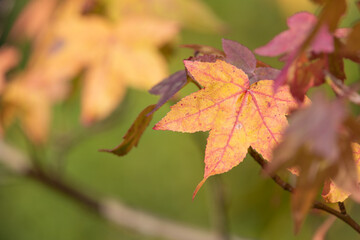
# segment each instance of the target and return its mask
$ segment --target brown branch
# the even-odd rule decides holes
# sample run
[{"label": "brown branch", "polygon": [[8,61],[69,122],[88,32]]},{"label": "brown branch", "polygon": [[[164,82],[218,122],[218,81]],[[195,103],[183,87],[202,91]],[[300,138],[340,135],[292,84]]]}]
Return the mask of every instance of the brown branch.
[{"label": "brown branch", "polygon": [[[258,162],[262,169],[265,169],[267,165],[267,161],[256,151],[251,147],[249,147],[248,152],[253,158],[256,162]],[[275,182],[281,187],[285,190],[292,193],[294,190],[294,188],[288,183],[283,180],[277,175],[270,176],[273,180]]]},{"label": "brown branch", "polygon": [[[151,214],[136,210],[129,207],[114,199],[98,199],[85,193],[81,190],[49,173],[39,169],[35,169],[30,163],[30,160],[18,150],[0,140],[0,163],[6,167],[11,173],[34,180],[65,196],[82,206],[88,209],[93,213],[119,227],[124,228],[137,233],[156,238],[176,240],[218,240],[219,236],[215,233],[196,229],[170,220],[157,217]],[[231,240],[241,240],[241,238],[232,235]]]},{"label": "brown branch", "polygon": [[[315,201],[313,205],[313,209],[316,209],[321,210],[330,214],[340,219],[359,233],[360,233],[360,225],[352,218],[346,213],[345,207],[343,204],[343,210],[340,212],[328,206],[323,203],[316,201]],[[265,169],[268,163],[267,162],[258,152],[251,147],[249,147],[248,152],[253,158],[256,162],[258,162],[262,169]],[[293,193],[294,189],[291,185],[283,180],[276,174],[272,176],[271,177],[275,183],[285,190],[291,193]],[[342,203],[338,203],[341,210],[340,204]],[[342,212],[344,211],[345,213]]]}]

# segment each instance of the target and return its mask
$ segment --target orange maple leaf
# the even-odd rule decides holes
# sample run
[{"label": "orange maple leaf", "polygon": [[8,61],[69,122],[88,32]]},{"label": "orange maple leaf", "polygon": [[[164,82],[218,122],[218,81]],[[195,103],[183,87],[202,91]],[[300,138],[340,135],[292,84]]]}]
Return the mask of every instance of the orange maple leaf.
[{"label": "orange maple leaf", "polygon": [[148,89],[167,76],[167,64],[159,49],[164,45],[172,41],[180,29],[175,22],[166,21],[150,16],[129,15],[123,17],[117,21],[112,22],[103,16],[91,14],[87,15],[82,15],[83,0],[76,1],[66,1],[57,8],[46,29],[42,31],[35,43],[34,51],[29,61],[28,71],[42,73],[42,81],[47,85],[57,85],[62,82],[65,86],[68,81],[81,72],[81,70],[85,70],[83,81],[82,98],[82,123],[89,124],[101,120],[108,116],[120,102],[124,96],[127,86],[143,89]]},{"label": "orange maple leaf", "polygon": [[204,178],[195,189],[194,196],[203,184],[210,176],[226,172],[243,161],[249,146],[253,147],[267,159],[271,160],[272,149],[281,139],[283,130],[287,125],[286,115],[290,108],[297,106],[289,91],[288,87],[283,86],[274,94],[273,89],[273,80],[262,80],[251,84],[246,74],[236,67],[221,60],[215,62],[199,62],[185,61],[186,68],[192,77],[201,84],[204,88],[186,97],[172,107],[171,111],[153,128],[157,130],[168,130],[184,132],[210,131],[205,154],[205,169]]}]

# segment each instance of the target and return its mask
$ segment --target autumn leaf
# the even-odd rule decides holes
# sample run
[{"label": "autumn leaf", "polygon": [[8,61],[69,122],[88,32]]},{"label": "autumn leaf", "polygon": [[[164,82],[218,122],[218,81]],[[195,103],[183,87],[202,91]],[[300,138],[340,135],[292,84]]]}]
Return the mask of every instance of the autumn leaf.
[{"label": "autumn leaf", "polygon": [[[118,21],[113,23],[101,16],[95,15],[82,15],[83,1],[65,1],[56,11],[47,28],[35,44],[34,52],[30,59],[29,69],[42,69],[44,82],[63,82],[64,84],[84,70],[82,97],[81,103],[82,107],[82,122],[87,125],[105,118],[112,112],[122,99],[128,86],[146,90],[167,76],[167,62],[160,52],[160,47],[173,40],[180,29],[174,22],[166,21],[147,16],[127,16]],[[141,71],[138,70],[141,65]]]},{"label": "autumn leaf", "polygon": [[[340,187],[336,185],[336,184],[333,180],[329,179],[325,181],[324,187],[322,192],[322,196],[326,201],[331,203],[342,202],[348,198],[351,194],[351,192],[344,190]],[[353,143],[351,144],[352,148],[352,151],[356,166],[358,176],[360,176],[360,145],[357,143]]]},{"label": "autumn leaf", "polygon": [[209,176],[226,172],[243,161],[249,146],[253,147],[267,159],[271,159],[272,149],[281,139],[282,131],[287,125],[286,115],[291,107],[296,107],[296,103],[291,96],[287,87],[281,87],[277,93],[273,94],[273,80],[263,80],[250,84],[248,77],[242,70],[220,59],[215,62],[203,62],[185,61],[185,66],[190,75],[205,88],[184,98],[178,103],[172,107],[170,112],[153,128],[157,130],[169,130],[183,132],[210,131],[205,154],[205,169],[204,178],[199,184],[194,192],[194,196]]},{"label": "autumn leaf", "polygon": [[231,40],[223,39],[222,44],[226,56],[225,61],[237,67],[245,72],[248,76],[250,83],[253,83],[260,80],[275,80],[281,71],[270,67],[258,67],[258,62],[255,57],[251,50],[237,42]]},{"label": "autumn leaf", "polygon": [[137,146],[141,137],[143,133],[146,129],[152,119],[153,113],[156,107],[156,105],[151,105],[147,107],[146,107],[138,116],[123,138],[124,139],[122,143],[118,146],[113,149],[104,149],[99,151],[112,153],[119,156],[123,156],[127,154],[132,148]]},{"label": "autumn leaf", "polygon": [[345,51],[349,53],[354,52],[358,55],[359,55],[360,49],[360,23],[358,23],[353,26],[353,27],[346,38]]},{"label": "autumn leaf", "polygon": [[[281,55],[281,60],[285,60],[285,65],[279,74],[275,81],[275,90],[280,86],[286,83],[289,85],[294,98],[301,102],[305,99],[305,94],[309,88],[320,85],[325,82],[324,75],[324,69],[341,78],[344,79],[343,62],[342,57],[339,53],[339,47],[340,41],[335,37],[346,31],[337,31],[336,27],[343,13],[346,4],[341,1],[338,2],[342,7],[336,8],[336,1],[329,1],[324,7],[318,19],[312,14],[306,12],[302,12],[294,15],[288,19],[289,30],[282,32],[266,45],[255,50],[256,54],[267,56],[277,56]],[[328,16],[332,13],[337,16],[333,18]]]},{"label": "autumn leaf", "polygon": [[151,113],[152,113],[158,109],[170,99],[188,83],[187,75],[185,70],[181,70],[171,75],[150,89],[149,92],[152,94],[161,96],[156,106],[152,111]]},{"label": "autumn leaf", "polygon": [[[288,18],[287,22],[289,29],[283,32],[278,35],[266,45],[262,47],[256,49],[255,52],[260,55],[273,57],[278,56],[283,54],[290,55],[297,51],[307,38],[310,33],[317,22],[318,21],[315,15],[307,12],[300,12]],[[316,39],[313,41],[309,51],[320,52],[333,52],[333,40],[331,35],[327,31],[326,26],[323,26],[319,32]]]},{"label": "autumn leaf", "polygon": [[292,196],[292,209],[295,226],[295,231],[298,232],[303,221],[321,187],[330,177],[340,188],[353,193],[352,197],[359,202],[360,198],[360,192],[357,186],[358,180],[355,162],[353,156],[351,142],[353,140],[348,129],[344,124],[347,118],[347,113],[342,102],[340,100],[332,102],[327,101],[320,95],[316,95],[310,107],[304,109],[296,112],[290,119],[290,126],[285,130],[283,141],[274,149],[273,156],[273,160],[269,165],[267,171],[271,174],[280,169],[286,169],[291,167],[295,167],[299,169],[299,174],[294,192]]},{"label": "autumn leaf", "polygon": [[271,67],[257,60],[251,50],[239,43],[238,42],[226,39],[222,39],[222,46],[224,51],[221,51],[215,48],[208,46],[195,44],[189,45],[181,45],[184,47],[194,49],[195,53],[194,52],[195,57],[188,59],[194,61],[199,61],[212,62],[218,59],[222,59],[231,64],[244,71],[248,76],[250,83],[253,83],[260,80],[275,80],[280,72],[278,69],[271,68]]}]

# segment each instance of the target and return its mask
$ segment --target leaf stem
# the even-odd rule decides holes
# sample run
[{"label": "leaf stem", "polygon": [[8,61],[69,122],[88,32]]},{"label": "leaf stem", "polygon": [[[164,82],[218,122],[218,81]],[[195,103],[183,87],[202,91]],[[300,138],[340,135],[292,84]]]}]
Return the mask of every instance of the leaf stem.
[{"label": "leaf stem", "polygon": [[195,80],[191,79],[190,81],[196,85],[199,89],[200,91],[202,88],[202,86]]},{"label": "leaf stem", "polygon": [[347,212],[345,207],[344,202],[338,202],[338,204],[340,211],[343,215],[347,215]]},{"label": "leaf stem", "polygon": [[[351,217],[346,213],[345,205],[341,202],[339,202],[339,205],[340,211],[338,211],[318,201],[315,201],[313,205],[313,209],[316,209],[321,210],[330,214],[336,217],[344,222],[351,227],[357,232],[360,233],[360,225]],[[251,147],[248,147],[248,152],[256,162],[260,165],[262,169],[265,169],[268,163],[267,162],[258,152]],[[277,184],[286,191],[293,193],[294,191],[294,187],[282,179],[276,174],[272,176],[271,177],[276,184]]]}]

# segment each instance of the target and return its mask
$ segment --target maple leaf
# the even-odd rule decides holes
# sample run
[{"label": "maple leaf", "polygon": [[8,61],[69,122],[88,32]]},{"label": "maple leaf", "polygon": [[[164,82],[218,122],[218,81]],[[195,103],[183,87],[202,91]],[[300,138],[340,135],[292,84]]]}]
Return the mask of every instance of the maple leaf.
[{"label": "maple leaf", "polygon": [[248,76],[250,83],[253,83],[260,80],[275,80],[281,71],[270,67],[257,67],[258,63],[253,53],[246,47],[237,42],[231,40],[223,39],[222,44],[226,56],[225,61],[237,67],[245,72]]},{"label": "maple leaf", "polygon": [[[47,28],[38,39],[35,44],[34,52],[29,62],[30,71],[38,71],[35,69],[42,69],[44,82],[61,82],[65,84],[83,70],[85,70],[82,81],[83,85],[81,102],[82,108],[82,122],[87,125],[105,118],[111,113],[122,99],[128,86],[146,90],[157,83],[167,75],[167,62],[160,52],[160,47],[171,41],[179,31],[179,27],[174,22],[166,21],[147,16],[127,16],[114,23],[101,16],[95,15],[82,15],[83,1],[65,1],[56,11]],[[141,71],[138,70],[141,65]]]},{"label": "maple leaf", "polygon": [[226,172],[243,161],[249,146],[253,147],[267,159],[271,159],[272,149],[280,141],[283,128],[287,126],[286,115],[291,107],[295,108],[296,104],[286,86],[280,88],[277,93],[273,94],[273,80],[263,80],[250,84],[248,77],[242,70],[221,60],[214,62],[185,61],[185,66],[190,75],[201,84],[204,88],[184,98],[178,103],[172,107],[170,112],[153,128],[157,130],[168,130],[184,132],[210,131],[205,154],[205,169],[204,178],[199,184],[194,192],[194,196],[209,176]]},{"label": "maple leaf", "polygon": [[295,225],[295,231],[298,231],[318,192],[322,185],[330,178],[341,188],[353,193],[353,198],[358,201],[360,200],[360,192],[357,186],[358,178],[355,163],[352,152],[352,138],[349,134],[348,128],[345,124],[347,120],[347,114],[341,101],[328,102],[320,95],[316,95],[310,107],[299,111],[292,115],[290,119],[290,126],[285,130],[283,141],[274,149],[273,156],[273,160],[269,165],[267,170],[270,174],[280,169],[286,169],[291,167],[295,167],[299,169],[299,174],[295,190],[292,196],[292,208]]},{"label": "maple leaf", "polygon": [[122,143],[118,146],[111,150],[107,149],[100,150],[100,151],[112,153],[119,156],[123,156],[127,154],[132,148],[137,146],[142,135],[144,131],[145,131],[151,120],[155,109],[158,106],[154,105],[149,105],[151,106],[146,107],[138,116],[123,138],[124,139]]}]

